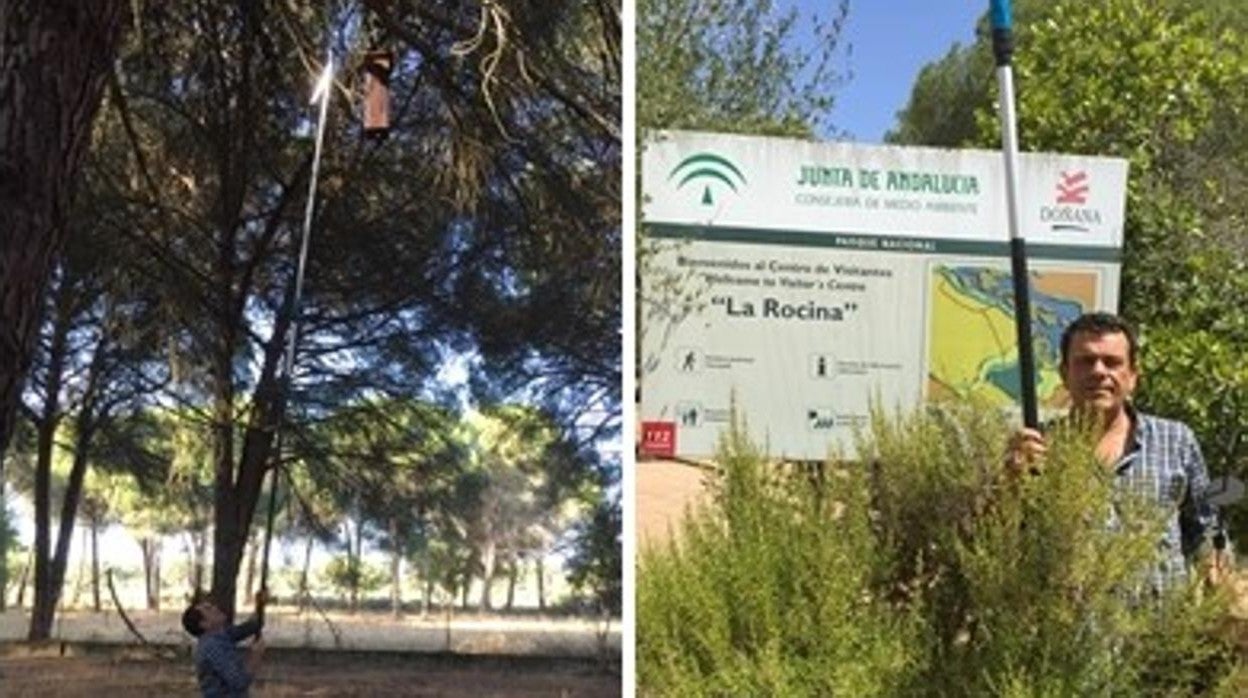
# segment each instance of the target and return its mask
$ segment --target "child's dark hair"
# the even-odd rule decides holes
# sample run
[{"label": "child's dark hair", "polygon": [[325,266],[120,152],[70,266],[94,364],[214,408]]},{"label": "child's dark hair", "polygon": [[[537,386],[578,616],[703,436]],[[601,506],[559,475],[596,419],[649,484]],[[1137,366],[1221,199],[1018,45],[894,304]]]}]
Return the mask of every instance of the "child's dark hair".
[{"label": "child's dark hair", "polygon": [[190,634],[195,637],[199,637],[203,632],[202,623],[203,619],[203,615],[199,608],[197,603],[192,603],[184,612],[181,619],[183,628]]}]

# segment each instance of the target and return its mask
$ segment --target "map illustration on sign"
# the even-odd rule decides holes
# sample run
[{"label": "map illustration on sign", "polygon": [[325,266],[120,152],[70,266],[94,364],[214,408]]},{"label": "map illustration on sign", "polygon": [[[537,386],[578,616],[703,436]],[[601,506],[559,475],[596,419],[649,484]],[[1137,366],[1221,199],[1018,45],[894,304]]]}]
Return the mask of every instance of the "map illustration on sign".
[{"label": "map illustration on sign", "polygon": [[[1008,268],[981,264],[950,265],[933,263],[930,268],[927,396],[934,399],[973,396],[1001,406],[1019,403],[1020,384],[1014,316],[1012,279]],[[1038,403],[1044,408],[1055,409],[1065,406],[1067,398],[1059,376],[1060,340],[1063,329],[1079,315],[1096,307],[1099,277],[1095,271],[1042,270],[1031,272],[1032,330],[1035,352]]]}]

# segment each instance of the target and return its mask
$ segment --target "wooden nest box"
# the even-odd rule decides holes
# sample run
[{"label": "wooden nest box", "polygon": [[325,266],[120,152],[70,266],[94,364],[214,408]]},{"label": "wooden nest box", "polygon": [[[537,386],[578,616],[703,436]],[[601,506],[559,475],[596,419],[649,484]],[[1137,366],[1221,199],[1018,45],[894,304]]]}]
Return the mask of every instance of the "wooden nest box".
[{"label": "wooden nest box", "polygon": [[362,69],[364,77],[363,124],[364,137],[372,139],[383,139],[388,135],[390,128],[390,77],[393,69],[394,53],[387,50],[372,50],[365,53]]}]

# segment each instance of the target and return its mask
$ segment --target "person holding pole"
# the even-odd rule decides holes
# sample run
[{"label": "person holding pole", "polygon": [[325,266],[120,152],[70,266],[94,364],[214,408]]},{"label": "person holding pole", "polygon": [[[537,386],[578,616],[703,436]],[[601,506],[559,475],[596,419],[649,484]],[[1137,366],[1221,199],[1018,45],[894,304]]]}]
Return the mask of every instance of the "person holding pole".
[{"label": "person holding pole", "polygon": [[[256,615],[241,624],[231,625],[225,613],[212,600],[202,600],[192,604],[183,612],[182,621],[184,629],[197,639],[193,655],[198,684],[204,698],[245,698],[249,693],[249,688],[257,673],[265,651],[265,645],[259,634],[263,625],[263,609],[267,600],[267,594],[262,590],[256,594]],[[253,635],[257,638],[245,651],[244,658],[235,644]]]},{"label": "person holding pole", "polygon": [[[1097,455],[1117,476],[1115,483],[1177,510],[1177,515],[1167,523],[1164,539],[1165,558],[1154,576],[1154,588],[1160,593],[1187,578],[1187,562],[1212,534],[1218,517],[1206,497],[1209,480],[1199,446],[1190,428],[1179,422],[1136,412],[1129,402],[1138,378],[1136,334],[1124,320],[1108,313],[1089,313],[1077,319],[1064,331],[1061,346],[1061,378],[1072,400],[1072,414],[1091,420],[1097,435]],[[1031,333],[1030,289],[1026,245],[1019,217],[1018,153],[1012,67],[1013,41],[1010,0],[990,0],[993,53],[997,76],[1009,230],[1023,425],[1011,440],[1010,471],[1039,473],[1046,444],[1038,419],[1034,357]],[[1221,551],[1215,551],[1212,571],[1219,570]]]},{"label": "person holding pole", "polygon": [[[1159,594],[1187,580],[1189,562],[1208,547],[1217,523],[1216,510],[1206,497],[1209,480],[1198,442],[1190,428],[1184,423],[1138,412],[1130,401],[1140,375],[1137,362],[1138,344],[1134,329],[1124,320],[1110,313],[1097,312],[1081,315],[1066,328],[1061,339],[1059,373],[1072,402],[1070,418],[1086,421],[1094,431],[1096,457],[1115,474],[1115,484],[1176,512],[1166,523],[1161,545],[1165,553],[1152,582]],[[1012,436],[1007,467],[1016,478],[1029,473],[1042,477],[1046,440],[1042,430],[1023,426]],[[1217,571],[1220,552],[1215,552],[1211,573]]]},{"label": "person holding pole", "polygon": [[[275,515],[279,470],[275,464],[271,469],[268,513],[264,536],[260,589],[256,596],[256,611],[252,619],[237,625],[230,625],[224,612],[211,600],[194,603],[184,611],[182,622],[186,631],[197,638],[194,656],[197,676],[204,697],[246,696],[263,656],[265,647],[261,634],[267,597],[268,563]],[[319,107],[312,167],[295,278],[291,325],[283,365],[282,382],[283,400],[287,401],[292,379],[299,328],[298,312],[303,285],[321,156],[334,70],[333,56],[330,52],[315,84],[311,102]],[[251,636],[256,638],[247,651],[245,660],[240,657],[235,644]],[[274,452],[280,461],[282,449],[282,428],[278,421]]]}]

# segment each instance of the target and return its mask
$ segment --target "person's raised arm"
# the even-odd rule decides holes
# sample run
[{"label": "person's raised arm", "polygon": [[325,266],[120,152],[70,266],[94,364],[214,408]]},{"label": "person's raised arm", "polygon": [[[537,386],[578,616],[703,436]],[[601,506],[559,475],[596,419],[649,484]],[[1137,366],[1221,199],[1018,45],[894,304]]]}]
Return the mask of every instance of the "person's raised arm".
[{"label": "person's raised arm", "polygon": [[237,642],[252,636],[259,638],[264,622],[264,607],[267,603],[269,595],[262,589],[255,596],[255,611],[252,617],[244,622],[227,628],[227,633],[232,641]]}]

